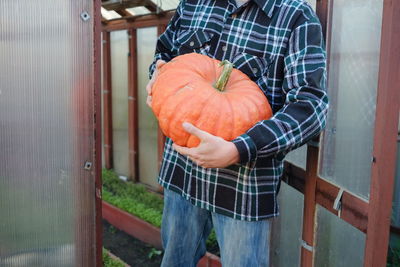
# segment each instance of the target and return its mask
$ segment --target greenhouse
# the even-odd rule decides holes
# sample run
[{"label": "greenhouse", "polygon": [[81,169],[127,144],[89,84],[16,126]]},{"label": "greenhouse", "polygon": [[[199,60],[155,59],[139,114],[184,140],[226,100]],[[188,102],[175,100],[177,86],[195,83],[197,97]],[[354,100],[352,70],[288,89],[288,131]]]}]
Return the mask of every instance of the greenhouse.
[{"label": "greenhouse", "polygon": [[[2,149],[0,156],[0,266],[160,266],[164,253],[161,232],[165,189],[157,180],[166,156],[167,140],[155,115],[146,103],[148,96],[146,90],[160,37],[171,25],[183,0],[44,0],[38,1],[0,0],[0,142]],[[278,185],[279,216],[273,218],[270,230],[269,267],[315,267],[400,266],[400,78],[400,0],[265,0],[272,2],[305,2],[320,20],[326,54],[326,91],[329,101],[326,125],[321,134],[286,155],[283,162],[283,172]],[[223,266],[223,253],[215,228],[206,239],[206,251],[196,266]],[[200,40],[202,35],[192,34],[186,41],[195,53],[208,48],[212,40]],[[209,13],[205,3],[215,0],[203,0],[196,8]],[[244,1],[253,4],[260,1]]]}]

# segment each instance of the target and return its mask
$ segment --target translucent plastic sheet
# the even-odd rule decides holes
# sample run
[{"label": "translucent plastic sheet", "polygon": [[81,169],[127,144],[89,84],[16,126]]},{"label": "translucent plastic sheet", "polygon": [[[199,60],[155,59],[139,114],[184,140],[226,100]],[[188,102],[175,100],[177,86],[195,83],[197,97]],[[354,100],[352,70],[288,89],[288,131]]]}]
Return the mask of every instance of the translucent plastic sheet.
[{"label": "translucent plastic sheet", "polygon": [[359,267],[364,266],[364,254],[366,235],[320,206],[317,204],[316,245],[313,247],[316,248],[315,253],[315,266],[322,267]]},{"label": "translucent plastic sheet", "polygon": [[274,219],[271,235],[271,267],[300,266],[300,241],[302,237],[303,209],[304,198],[303,195],[291,187],[282,182],[278,198],[280,209],[280,215]]},{"label": "translucent plastic sheet", "polygon": [[139,133],[139,173],[140,181],[156,188],[158,187],[157,179],[158,171],[158,123],[151,109],[146,104],[146,98],[147,96],[145,88],[149,80],[148,77],[148,69],[154,58],[155,47],[157,38],[157,27],[150,27],[148,28],[142,28],[137,30],[138,79],[138,95]]},{"label": "translucent plastic sheet", "polygon": [[114,31],[110,33],[111,59],[112,98],[112,109],[113,159],[114,170],[120,175],[129,176],[130,172],[129,165],[129,153],[128,130],[128,54],[129,50],[128,45],[128,34],[126,30]]},{"label": "translucent plastic sheet", "polygon": [[0,190],[0,266],[94,266],[95,245],[94,232],[95,199],[94,172],[84,169],[85,162],[94,164],[93,78],[93,1],[62,1],[44,0],[40,1],[0,0]]},{"label": "translucent plastic sheet", "polygon": [[323,138],[320,156],[320,175],[325,178],[354,193],[367,199],[369,198],[370,176],[375,116],[376,97],[378,78],[380,42],[383,0],[352,0],[348,1],[340,0],[334,2],[333,8],[331,48],[330,57],[328,92],[330,100],[330,107],[327,126]]}]

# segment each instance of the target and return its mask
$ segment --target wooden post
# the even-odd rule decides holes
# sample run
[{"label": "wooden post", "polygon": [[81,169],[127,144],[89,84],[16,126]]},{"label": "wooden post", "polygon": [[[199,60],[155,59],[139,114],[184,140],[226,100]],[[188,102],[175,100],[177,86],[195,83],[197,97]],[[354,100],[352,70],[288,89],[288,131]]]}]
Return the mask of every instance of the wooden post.
[{"label": "wooden post", "polygon": [[129,29],[129,45],[128,68],[128,128],[129,150],[129,158],[130,178],[137,182],[139,181],[138,168],[138,149],[139,151],[138,142],[138,97],[137,74],[138,70],[137,65],[137,40],[136,29]]},{"label": "wooden post", "polygon": [[101,2],[98,0],[93,0],[94,26],[93,48],[94,54],[94,61],[93,65],[94,71],[93,85],[94,93],[94,129],[95,133],[94,148],[94,155],[95,193],[95,246],[96,250],[95,255],[96,259],[95,261],[97,267],[103,267],[102,254],[102,246],[103,248],[102,239],[103,234],[102,221],[102,201],[101,197],[102,181],[102,146],[101,105],[102,90],[101,85],[101,18]]},{"label": "wooden post", "polygon": [[307,152],[307,161],[305,182],[304,195],[304,202],[303,225],[302,241],[301,254],[301,267],[308,267],[313,266],[314,242],[314,225],[316,202],[316,188],[317,180],[318,158],[318,147],[313,146],[309,144]]},{"label": "wooden post", "polygon": [[399,76],[400,62],[400,25],[399,21],[400,13],[400,2],[397,0],[384,0],[379,69],[377,98],[373,153],[371,174],[370,197],[369,204],[367,234],[365,252],[365,258],[364,267],[371,267],[386,266],[386,262],[389,237],[393,189],[396,164],[397,137],[400,102],[400,80]]},{"label": "wooden post", "polygon": [[102,43],[103,47],[103,103],[103,118],[104,140],[105,168],[109,169],[113,168],[113,149],[112,126],[112,94],[111,71],[111,61],[110,32],[103,31]]}]

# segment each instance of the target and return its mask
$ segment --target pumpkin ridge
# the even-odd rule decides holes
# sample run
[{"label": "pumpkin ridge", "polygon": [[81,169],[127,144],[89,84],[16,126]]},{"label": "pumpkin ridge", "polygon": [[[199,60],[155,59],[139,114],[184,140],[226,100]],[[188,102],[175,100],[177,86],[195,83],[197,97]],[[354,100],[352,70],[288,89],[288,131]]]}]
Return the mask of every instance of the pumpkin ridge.
[{"label": "pumpkin ridge", "polygon": [[[220,92],[216,90],[207,90],[205,91],[210,91],[210,93],[205,99],[204,97],[204,101],[200,103],[200,107],[201,105],[202,107],[207,105],[207,103],[212,96],[214,96]],[[204,112],[200,112],[198,116],[193,124],[194,126],[199,127],[199,121],[203,113]],[[190,135],[187,141],[188,142],[191,136],[193,136],[194,135]],[[201,83],[205,83],[207,82],[203,82]],[[196,138],[198,139],[197,136]],[[213,87],[212,89],[214,89]],[[208,86],[208,83],[207,84]],[[212,88],[212,85],[211,86]]]},{"label": "pumpkin ridge", "polygon": [[[233,109],[231,101],[230,102],[228,98],[225,94],[225,96],[227,99],[228,104],[230,108],[230,113],[232,117],[231,116],[232,120],[232,129],[235,129],[235,116],[234,109]],[[236,137],[231,137],[234,135],[233,130],[230,134],[230,136],[228,140],[232,140]]]},{"label": "pumpkin ridge", "polygon": [[[194,125],[204,131],[211,132],[215,132],[216,121],[217,123],[221,117],[222,116],[217,116],[217,118],[211,118],[207,115],[213,112],[211,111],[216,107],[218,107],[218,102],[215,102],[219,100],[220,100],[221,96],[220,97],[220,92],[215,90],[211,90],[212,92],[209,97],[205,100],[205,104],[201,106],[203,106],[202,111],[196,121]],[[213,125],[210,123],[214,123]]]},{"label": "pumpkin ridge", "polygon": [[[189,81],[186,85],[179,89],[175,91],[165,100],[165,104],[162,107],[160,111],[160,115],[162,114],[163,110],[170,106],[169,105],[169,100],[173,97],[175,98],[177,94],[182,94],[182,89],[186,87],[190,82]],[[176,116],[175,117],[176,112],[177,108],[180,108],[182,103],[186,101],[186,98],[182,98],[178,103],[171,103],[175,105],[175,106],[173,110],[170,115],[175,116],[174,119]],[[169,128],[173,121],[173,119],[171,121],[170,117],[165,118],[168,119],[169,123],[167,125],[166,123],[165,131],[166,136],[168,132],[168,136],[169,134]]]},{"label": "pumpkin ridge", "polygon": [[[251,104],[255,105],[258,111],[258,114],[260,114],[260,117],[264,117],[270,113],[271,113],[270,115],[272,116],[272,112],[270,108],[266,110],[263,108],[267,108],[270,106],[263,105],[259,105],[261,99],[253,97],[253,95],[252,95],[247,98],[253,103]],[[263,97],[265,97],[266,98],[264,94],[261,92]],[[266,118],[262,118],[263,121]]]}]

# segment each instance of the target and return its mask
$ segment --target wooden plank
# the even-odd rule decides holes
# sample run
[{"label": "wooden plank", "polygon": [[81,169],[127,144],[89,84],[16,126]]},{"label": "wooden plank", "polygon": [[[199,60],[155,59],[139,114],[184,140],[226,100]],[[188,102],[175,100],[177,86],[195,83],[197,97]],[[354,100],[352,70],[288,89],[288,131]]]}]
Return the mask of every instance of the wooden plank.
[{"label": "wooden plank", "polygon": [[304,200],[303,227],[302,238],[306,245],[312,249],[311,251],[304,246],[301,247],[301,266],[306,267],[313,266],[314,240],[314,222],[316,205],[316,201],[315,197],[316,193],[317,176],[318,162],[318,148],[314,146],[308,146],[307,153],[307,164],[305,177]]},{"label": "wooden plank", "polygon": [[333,208],[335,200],[340,190],[339,187],[323,179],[319,178],[317,180],[316,203],[320,205],[332,213],[348,223],[354,227],[365,233],[367,228],[368,218],[368,203],[367,201],[352,194],[346,191],[344,191],[342,196],[340,213]]},{"label": "wooden plank", "polygon": [[109,169],[113,168],[113,149],[112,126],[112,93],[111,70],[111,63],[110,32],[103,32],[103,42],[102,40],[103,48],[103,110],[103,122],[104,136],[103,140],[104,144],[105,168]]},{"label": "wooden plank", "polygon": [[121,15],[122,18],[127,17],[129,17],[133,15],[134,14],[132,14],[128,11],[126,9],[122,9],[120,10],[116,10],[116,12],[120,15]]},{"label": "wooden plank", "polygon": [[[334,202],[339,192],[340,188],[326,180],[319,177],[317,177],[316,194],[316,204],[321,206],[359,230],[366,233],[368,218],[368,202],[365,200],[346,191],[343,192],[341,204],[341,214],[339,215],[338,211],[333,208]],[[285,167],[284,174],[282,181],[286,183],[304,195],[304,185],[306,178],[305,176],[306,172],[300,168],[285,161]]]},{"label": "wooden plank", "polygon": [[386,266],[386,262],[388,245],[394,181],[396,163],[397,137],[400,102],[400,80],[399,76],[400,62],[400,25],[399,21],[400,13],[400,1],[396,0],[384,0],[383,5],[383,16],[381,38],[379,70],[377,99],[374,136],[373,158],[371,172],[370,198],[369,205],[367,234],[365,252],[365,259],[364,266],[368,267],[375,266]]},{"label": "wooden plank", "polygon": [[93,59],[94,57],[93,64],[94,75],[93,79],[94,99],[94,134],[95,132],[94,141],[94,166],[93,166],[95,178],[95,246],[96,250],[95,255],[96,258],[95,263],[97,267],[102,267],[102,238],[103,234],[102,223],[102,202],[101,198],[102,180],[102,139],[101,106],[102,89],[101,86],[101,16],[100,8],[101,10],[101,2],[98,0],[93,0]]},{"label": "wooden plank", "polygon": [[304,194],[305,179],[306,173],[303,169],[292,164],[288,162],[285,162],[284,169],[284,173],[282,179],[282,181],[293,187],[295,189],[301,193]]},{"label": "wooden plank", "polygon": [[107,10],[120,10],[128,8],[136,7],[145,5],[147,1],[145,0],[110,0],[108,1],[102,2],[102,7],[106,9]]},{"label": "wooden plank", "polygon": [[145,5],[143,6],[146,8],[151,12],[159,13],[163,11],[161,8],[152,1],[151,0],[147,0]]},{"label": "wooden plank", "polygon": [[129,29],[129,45],[128,68],[128,131],[129,153],[129,157],[130,177],[132,180],[139,181],[139,174],[138,157],[139,153],[138,136],[138,95],[137,74],[138,70],[137,63],[137,37],[135,29]]},{"label": "wooden plank", "polygon": [[114,19],[108,21],[107,25],[103,25],[103,31],[112,31],[128,29],[132,28],[136,28],[156,26],[164,24],[168,24],[169,20],[174,16],[175,11],[170,11],[157,14],[150,14],[139,16],[133,16],[130,20],[124,19]]}]

